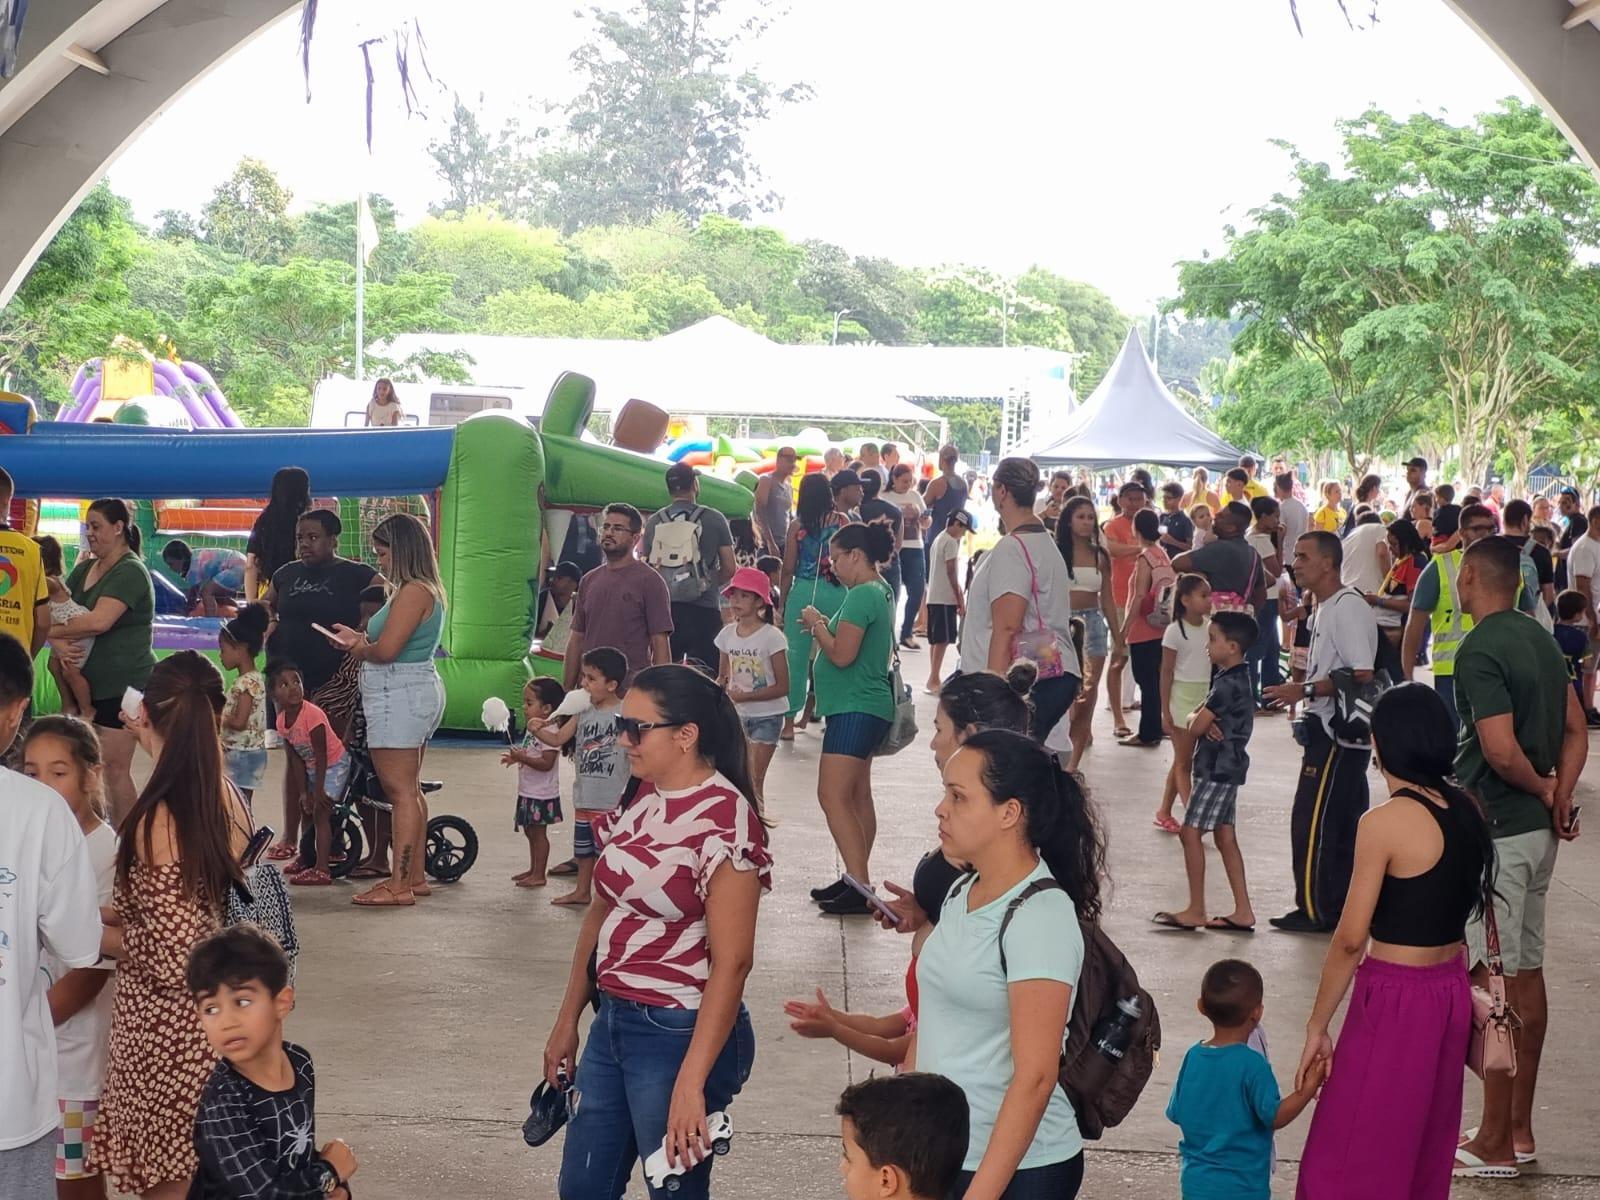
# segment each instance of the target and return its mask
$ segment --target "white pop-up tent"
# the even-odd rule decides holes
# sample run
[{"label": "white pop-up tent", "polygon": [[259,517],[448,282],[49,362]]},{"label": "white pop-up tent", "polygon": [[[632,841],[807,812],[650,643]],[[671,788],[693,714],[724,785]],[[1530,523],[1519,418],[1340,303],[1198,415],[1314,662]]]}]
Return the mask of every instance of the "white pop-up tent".
[{"label": "white pop-up tent", "polygon": [[1236,465],[1241,452],[1194,420],[1158,378],[1145,352],[1137,330],[1133,328],[1104,378],[1070,423],[1065,433],[1051,444],[1030,448],[1027,455],[1043,467],[1078,465],[1095,468],[1144,463],[1175,467],[1190,466],[1230,468]]}]

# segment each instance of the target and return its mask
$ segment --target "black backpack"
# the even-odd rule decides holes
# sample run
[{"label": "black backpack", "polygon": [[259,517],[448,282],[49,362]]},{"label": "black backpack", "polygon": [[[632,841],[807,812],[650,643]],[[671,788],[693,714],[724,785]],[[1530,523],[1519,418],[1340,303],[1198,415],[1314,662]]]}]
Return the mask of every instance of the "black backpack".
[{"label": "black backpack", "polygon": [[[1085,953],[1070,1013],[1058,1079],[1075,1112],[1082,1137],[1097,1141],[1107,1129],[1120,1123],[1132,1109],[1149,1080],[1160,1055],[1161,1029],[1154,999],[1140,985],[1135,970],[1098,923],[1079,921]],[[1131,1042],[1121,1061],[1090,1091],[1085,1091],[1088,1064],[1097,1053],[1091,1044],[1094,1028],[1113,1013],[1119,1000],[1137,996],[1142,1013],[1134,1024]],[[1017,909],[1032,896],[1048,890],[1064,890],[1055,879],[1036,879],[1008,904],[1001,923],[999,937],[1002,972],[1006,969],[1004,935]]]}]

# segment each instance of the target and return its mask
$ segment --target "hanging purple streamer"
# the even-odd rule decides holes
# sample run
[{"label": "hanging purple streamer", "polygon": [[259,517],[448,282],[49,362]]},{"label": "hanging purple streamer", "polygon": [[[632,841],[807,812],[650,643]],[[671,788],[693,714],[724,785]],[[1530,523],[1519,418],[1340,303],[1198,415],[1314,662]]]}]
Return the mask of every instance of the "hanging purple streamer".
[{"label": "hanging purple streamer", "polygon": [[375,38],[360,42],[360,48],[364,61],[366,80],[365,112],[366,126],[366,144],[370,155],[372,147],[373,125],[374,76],[370,53],[371,46],[381,43],[383,39]]},{"label": "hanging purple streamer", "polygon": [[318,0],[305,0],[302,12],[300,32],[301,51],[307,103],[311,101],[310,68],[310,50],[317,13]]},{"label": "hanging purple streamer", "polygon": [[0,78],[10,78],[15,72],[23,29],[27,14],[29,0],[0,0],[0,35]]}]

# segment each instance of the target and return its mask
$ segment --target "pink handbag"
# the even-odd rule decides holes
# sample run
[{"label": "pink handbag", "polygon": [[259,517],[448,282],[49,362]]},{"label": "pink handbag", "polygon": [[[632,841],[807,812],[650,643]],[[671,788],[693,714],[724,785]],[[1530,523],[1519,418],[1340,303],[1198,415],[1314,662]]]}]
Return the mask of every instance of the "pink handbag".
[{"label": "pink handbag", "polygon": [[1520,1022],[1507,1003],[1494,906],[1492,896],[1485,898],[1484,919],[1488,976],[1488,989],[1476,986],[1471,989],[1472,1001],[1472,1024],[1467,1055],[1467,1066],[1481,1078],[1492,1071],[1514,1077],[1517,1071],[1515,1037]]}]

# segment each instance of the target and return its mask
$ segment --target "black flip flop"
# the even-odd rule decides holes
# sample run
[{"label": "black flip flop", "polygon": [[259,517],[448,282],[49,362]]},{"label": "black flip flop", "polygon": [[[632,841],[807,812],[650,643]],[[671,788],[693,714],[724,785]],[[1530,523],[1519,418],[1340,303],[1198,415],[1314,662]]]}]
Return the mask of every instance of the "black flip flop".
[{"label": "black flip flop", "polygon": [[1185,931],[1197,931],[1201,929],[1201,925],[1192,925],[1181,922],[1172,913],[1165,911],[1159,911],[1150,919],[1154,924],[1166,928]]},{"label": "black flip flop", "polygon": [[1205,928],[1211,930],[1250,934],[1255,933],[1255,926],[1242,924],[1234,921],[1227,917],[1213,917],[1207,923]]}]

